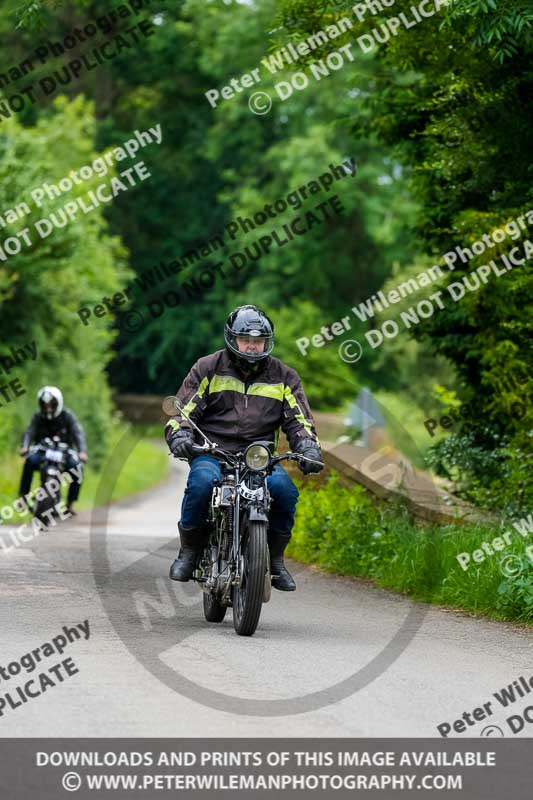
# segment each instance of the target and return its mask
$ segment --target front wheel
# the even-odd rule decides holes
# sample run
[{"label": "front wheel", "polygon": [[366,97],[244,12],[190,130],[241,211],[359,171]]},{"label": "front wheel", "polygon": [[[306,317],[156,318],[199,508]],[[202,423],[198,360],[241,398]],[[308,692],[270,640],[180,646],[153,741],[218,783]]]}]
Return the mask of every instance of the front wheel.
[{"label": "front wheel", "polygon": [[215,595],[206,593],[203,593],[203,600],[204,614],[206,621],[210,622],[219,623],[223,621],[227,610],[227,606],[222,606],[218,601]]},{"label": "front wheel", "polygon": [[233,617],[235,630],[239,635],[250,636],[254,634],[258,624],[262,607],[267,566],[267,522],[248,522],[248,535],[243,550],[243,570],[241,586],[235,586],[233,590]]},{"label": "front wheel", "polygon": [[[45,489],[46,495],[42,500],[36,500],[33,511],[33,516],[43,524],[48,525],[50,521],[48,512],[56,507],[60,499],[59,493],[53,492],[48,493]],[[43,482],[43,488],[44,486],[44,480]]]}]

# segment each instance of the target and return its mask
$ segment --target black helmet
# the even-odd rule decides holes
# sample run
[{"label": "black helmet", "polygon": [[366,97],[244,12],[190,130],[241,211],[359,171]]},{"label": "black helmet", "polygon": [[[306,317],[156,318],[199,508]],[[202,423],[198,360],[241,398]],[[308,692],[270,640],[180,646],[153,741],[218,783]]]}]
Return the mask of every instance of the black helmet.
[{"label": "black helmet", "polygon": [[[245,371],[252,371],[268,358],[273,349],[274,341],[274,325],[268,316],[257,307],[253,305],[244,305],[231,312],[227,319],[224,331],[225,345],[230,357],[235,364]],[[259,339],[264,340],[264,349],[261,353],[240,352],[237,342],[237,337],[249,339]]]}]

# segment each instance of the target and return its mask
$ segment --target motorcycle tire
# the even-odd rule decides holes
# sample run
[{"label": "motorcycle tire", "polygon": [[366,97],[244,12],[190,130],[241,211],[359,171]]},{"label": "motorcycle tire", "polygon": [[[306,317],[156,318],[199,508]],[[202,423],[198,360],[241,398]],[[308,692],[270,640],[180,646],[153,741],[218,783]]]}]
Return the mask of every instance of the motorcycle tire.
[{"label": "motorcycle tire", "polygon": [[59,497],[47,495],[45,499],[37,501],[35,503],[33,512],[33,516],[45,525],[49,524],[48,514],[45,518],[44,514],[54,507],[59,501]]},{"label": "motorcycle tire", "polygon": [[226,606],[222,606],[218,601],[215,595],[204,593],[203,598],[204,615],[206,620],[209,622],[220,623],[224,620],[226,614],[227,608]]},{"label": "motorcycle tire", "polygon": [[241,585],[234,587],[232,592],[234,628],[238,635],[249,636],[254,634],[258,625],[263,603],[265,576],[267,569],[267,523],[254,521],[248,523],[248,534],[243,553],[244,559],[244,568]]}]

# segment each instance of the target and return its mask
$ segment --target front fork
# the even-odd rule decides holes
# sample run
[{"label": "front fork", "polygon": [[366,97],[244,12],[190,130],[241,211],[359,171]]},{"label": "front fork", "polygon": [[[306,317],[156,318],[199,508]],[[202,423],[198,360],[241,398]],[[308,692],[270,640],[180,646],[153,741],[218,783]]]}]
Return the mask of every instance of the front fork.
[{"label": "front fork", "polygon": [[[247,521],[257,522],[261,522],[265,523],[268,532],[268,524],[269,522],[267,510],[261,506],[251,506],[248,510]],[[271,588],[272,590],[271,578],[270,555],[267,544],[266,561],[266,570],[264,580],[263,602],[266,603],[270,601],[271,597]],[[238,567],[234,582],[234,585],[240,586],[242,581],[242,572],[244,565],[244,560],[242,554],[237,562]]]},{"label": "front fork", "polygon": [[[229,599],[232,586],[240,586],[242,582],[243,561],[242,561],[241,524],[241,497],[238,491],[239,481],[239,476],[237,471],[235,484],[236,488],[235,493],[235,502],[233,507],[232,534],[232,559],[234,566],[234,574],[232,580],[228,580],[221,598],[222,603]],[[252,506],[247,510],[248,514],[248,520],[265,522],[268,527],[268,511],[264,507],[256,506]],[[270,589],[270,559],[267,551],[267,573],[265,585],[268,585],[268,592],[265,588],[265,603],[270,599],[269,591]]]}]

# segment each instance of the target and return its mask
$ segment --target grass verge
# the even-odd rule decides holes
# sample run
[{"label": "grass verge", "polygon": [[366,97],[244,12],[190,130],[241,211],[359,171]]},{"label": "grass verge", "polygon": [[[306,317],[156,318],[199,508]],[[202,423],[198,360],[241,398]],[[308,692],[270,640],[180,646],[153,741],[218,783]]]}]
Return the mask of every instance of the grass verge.
[{"label": "grass verge", "polygon": [[[117,424],[111,431],[109,441],[109,455],[124,436],[129,433],[132,438],[132,443],[138,442],[123,465],[112,494],[111,500],[118,500],[146,490],[162,481],[169,472],[169,461],[165,448],[159,448],[150,438],[146,438],[146,433],[141,428],[143,438],[139,439],[139,431],[127,424]],[[0,459],[0,507],[11,505],[17,498],[23,460],[15,454]],[[84,479],[79,500],[74,508],[81,511],[93,507],[95,495],[102,476],[102,471],[94,469],[89,461],[85,469]],[[12,519],[6,520],[8,524],[27,519],[19,514],[15,514]],[[34,473],[32,489],[36,489],[38,485],[38,476]],[[66,489],[62,493],[66,498]]]},{"label": "grass verge", "polygon": [[[405,508],[378,503],[359,486],[348,489],[341,486],[336,474],[332,473],[321,488],[301,488],[293,537],[287,555],[303,562],[316,564],[328,571],[339,574],[370,578],[378,585],[429,603],[450,606],[475,612],[497,619],[504,619],[533,624],[533,565],[525,551],[533,539],[533,517],[524,509],[524,518],[528,520],[526,527],[521,523],[525,536],[510,524],[500,530],[488,525],[422,525],[414,522]],[[498,552],[492,544],[494,537],[500,537],[509,530],[508,543]],[[456,557],[461,553],[471,553],[471,559],[465,571]],[[479,549],[484,557],[475,563],[472,553]],[[492,556],[483,547],[484,542],[488,544]]]}]

